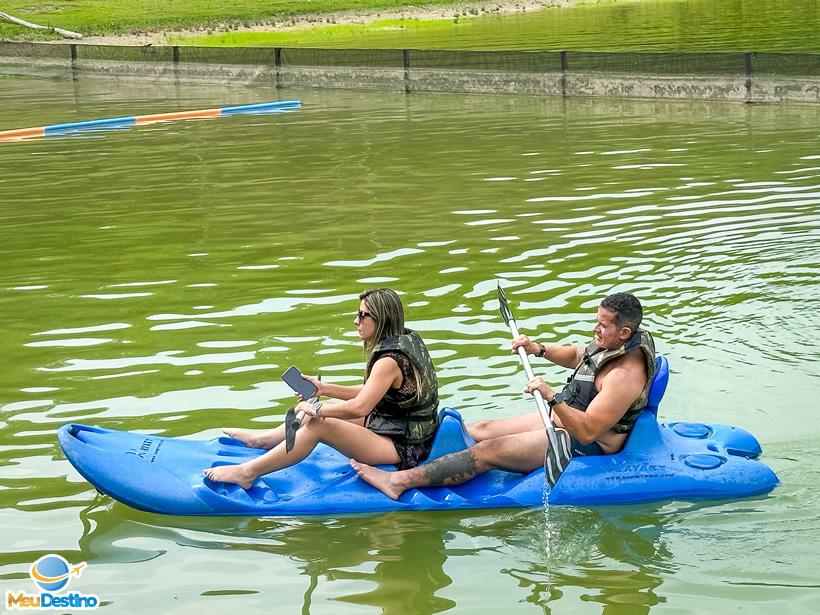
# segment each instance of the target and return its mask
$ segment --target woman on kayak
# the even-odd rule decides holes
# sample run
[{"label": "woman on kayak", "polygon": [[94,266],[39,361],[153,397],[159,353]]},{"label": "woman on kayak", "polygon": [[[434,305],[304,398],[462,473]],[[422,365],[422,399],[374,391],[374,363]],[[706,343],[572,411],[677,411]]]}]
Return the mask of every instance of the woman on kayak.
[{"label": "woman on kayak", "polygon": [[232,483],[249,490],[258,477],[297,463],[307,457],[320,442],[330,445],[345,455],[372,465],[394,464],[400,469],[411,469],[428,457],[438,424],[438,388],[434,367],[426,347],[418,334],[405,328],[403,308],[399,296],[391,289],[381,288],[362,292],[358,311],[354,320],[358,334],[363,341],[367,363],[363,385],[347,386],[324,383],[311,376],[303,376],[317,387],[317,397],[325,396],[335,398],[337,402],[324,402],[314,405],[302,400],[295,409],[306,415],[290,452],[286,451],[284,425],[261,435],[245,430],[226,429],[225,433],[250,447],[270,449],[266,454],[245,463],[207,468],[204,473],[210,481]]}]

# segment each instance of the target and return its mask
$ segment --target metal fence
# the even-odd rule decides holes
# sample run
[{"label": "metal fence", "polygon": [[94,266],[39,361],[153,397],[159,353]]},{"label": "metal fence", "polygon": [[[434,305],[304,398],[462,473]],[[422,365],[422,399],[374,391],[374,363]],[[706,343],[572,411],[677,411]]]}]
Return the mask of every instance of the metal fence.
[{"label": "metal fence", "polygon": [[177,80],[270,80],[278,87],[307,86],[428,91],[499,92],[567,96],[610,96],[652,98],[687,98],[753,101],[781,101],[820,102],[820,54],[762,53],[595,52],[410,50],[406,49],[343,49],[156,46],[115,46],[0,42],[0,73],[21,65],[70,70],[76,79],[82,75],[101,74],[129,77],[169,78]]}]

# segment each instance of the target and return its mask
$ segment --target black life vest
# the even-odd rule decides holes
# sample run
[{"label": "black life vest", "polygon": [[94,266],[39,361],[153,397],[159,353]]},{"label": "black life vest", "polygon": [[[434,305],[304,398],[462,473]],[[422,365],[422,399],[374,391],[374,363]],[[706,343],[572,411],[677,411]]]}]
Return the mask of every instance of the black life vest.
[{"label": "black life vest", "polygon": [[642,410],[646,407],[648,400],[648,392],[655,374],[655,346],[651,335],[647,330],[639,329],[618,349],[606,350],[597,345],[594,341],[588,345],[581,360],[573,373],[568,379],[568,383],[561,392],[561,401],[574,408],[585,411],[598,393],[595,384],[595,378],[604,366],[621,357],[635,348],[640,348],[645,359],[647,372],[647,381],[642,392],[634,401],[621,419],[611,428],[617,433],[628,433]]},{"label": "black life vest", "polygon": [[385,352],[397,351],[407,356],[412,364],[416,378],[416,397],[409,399],[400,399],[396,391],[391,388],[377,404],[368,416],[365,424],[372,432],[390,437],[400,437],[410,443],[422,443],[433,437],[438,426],[438,387],[434,366],[424,343],[419,335],[407,328],[403,334],[386,338],[376,345],[366,367],[365,381],[367,380],[375,363]]}]

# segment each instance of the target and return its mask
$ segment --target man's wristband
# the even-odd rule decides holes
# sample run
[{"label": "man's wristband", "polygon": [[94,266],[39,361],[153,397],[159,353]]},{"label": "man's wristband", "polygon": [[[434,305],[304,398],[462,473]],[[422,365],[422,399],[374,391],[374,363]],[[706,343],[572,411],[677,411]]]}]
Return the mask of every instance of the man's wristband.
[{"label": "man's wristband", "polygon": [[315,416],[318,418],[323,418],[320,412],[323,406],[323,402],[319,402],[316,406],[314,410]]},{"label": "man's wristband", "polygon": [[539,352],[538,352],[537,356],[542,358],[546,358],[547,352],[547,346],[543,344],[536,342],[539,348]]}]

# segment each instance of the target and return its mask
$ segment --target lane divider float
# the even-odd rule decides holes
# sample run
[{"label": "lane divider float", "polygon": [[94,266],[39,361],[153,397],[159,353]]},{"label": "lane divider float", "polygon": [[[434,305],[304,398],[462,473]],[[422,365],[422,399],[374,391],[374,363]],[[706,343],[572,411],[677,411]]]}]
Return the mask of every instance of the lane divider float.
[{"label": "lane divider float", "polygon": [[270,112],[301,107],[301,101],[279,101],[200,110],[129,116],[59,124],[29,128],[0,131],[0,141],[18,140],[99,128],[117,128],[146,125],[150,124],[184,119],[207,118],[237,114]]}]

